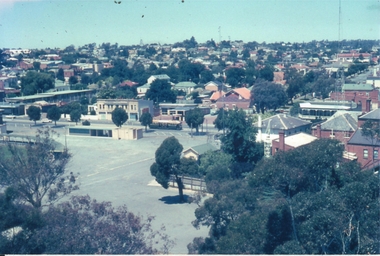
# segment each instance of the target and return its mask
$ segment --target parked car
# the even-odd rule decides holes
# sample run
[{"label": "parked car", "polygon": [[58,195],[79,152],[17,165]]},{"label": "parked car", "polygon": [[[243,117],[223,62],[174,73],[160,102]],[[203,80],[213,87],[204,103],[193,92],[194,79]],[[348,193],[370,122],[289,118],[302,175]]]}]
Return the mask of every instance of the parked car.
[{"label": "parked car", "polygon": [[52,120],[48,119],[49,118],[44,118],[43,120],[42,118],[42,123],[52,123]]}]

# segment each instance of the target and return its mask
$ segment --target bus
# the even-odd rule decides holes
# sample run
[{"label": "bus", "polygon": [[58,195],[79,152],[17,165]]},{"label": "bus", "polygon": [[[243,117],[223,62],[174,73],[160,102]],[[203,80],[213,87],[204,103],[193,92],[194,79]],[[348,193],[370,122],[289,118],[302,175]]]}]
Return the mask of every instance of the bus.
[{"label": "bus", "polygon": [[180,130],[182,129],[182,125],[181,121],[175,120],[152,120],[152,123],[148,126],[152,129],[165,129]]}]

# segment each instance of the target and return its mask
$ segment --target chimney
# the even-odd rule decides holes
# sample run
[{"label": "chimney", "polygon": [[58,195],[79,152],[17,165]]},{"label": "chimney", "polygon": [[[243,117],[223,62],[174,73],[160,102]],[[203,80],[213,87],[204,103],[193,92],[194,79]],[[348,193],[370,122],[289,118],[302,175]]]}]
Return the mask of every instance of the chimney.
[{"label": "chimney", "polygon": [[365,112],[367,113],[371,111],[371,100],[367,99],[365,103]]},{"label": "chimney", "polygon": [[284,130],[280,130],[279,133],[279,150],[285,151],[285,135]]},{"label": "chimney", "polygon": [[317,138],[321,138],[321,124],[317,124],[317,129],[316,133],[318,134],[316,134]]}]

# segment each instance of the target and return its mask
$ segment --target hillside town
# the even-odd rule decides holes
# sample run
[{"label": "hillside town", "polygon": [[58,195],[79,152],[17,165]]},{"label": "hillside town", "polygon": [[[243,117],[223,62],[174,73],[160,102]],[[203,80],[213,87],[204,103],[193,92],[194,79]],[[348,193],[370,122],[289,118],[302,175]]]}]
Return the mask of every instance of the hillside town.
[{"label": "hillside town", "polygon": [[[0,147],[0,182],[7,188],[0,200],[9,212],[16,211],[17,198],[21,198],[46,219],[33,225],[21,218],[1,227],[0,240],[9,253],[92,253],[125,254],[126,243],[123,239],[140,243],[139,249],[130,249],[132,254],[182,253],[186,245],[189,254],[329,254],[347,253],[374,254],[380,252],[378,214],[380,151],[380,40],[356,40],[266,43],[235,41],[215,41],[211,39],[203,44],[192,38],[172,44],[143,44],[127,46],[107,43],[78,46],[70,45],[63,49],[0,49],[0,142],[9,147]],[[170,252],[174,242],[160,232],[156,233],[163,250],[152,247],[155,235],[145,237],[142,232],[152,232],[149,218],[145,227],[136,214],[129,222],[127,208],[116,208],[90,200],[89,196],[73,197],[69,204],[54,204],[71,193],[79,193],[81,186],[100,198],[109,194],[117,202],[129,199],[133,207],[154,210],[164,219],[168,232],[177,235],[180,246]],[[80,219],[66,217],[88,210],[91,228],[79,228],[84,235],[78,241],[96,234],[98,242],[105,233],[117,242],[106,245],[84,245],[71,241],[62,245],[62,251],[47,230],[53,226],[60,239],[81,233],[65,226],[87,225],[85,216]],[[51,169],[56,170],[45,192],[31,190],[14,193],[22,185],[14,181],[25,175],[33,178]],[[65,180],[63,174],[72,152],[70,146],[74,149],[74,162]],[[187,224],[202,233],[192,233],[191,242],[185,239]],[[139,235],[127,234],[120,226],[129,228],[133,221]],[[162,188],[178,192],[178,196],[164,196],[152,199],[163,192]],[[184,224],[178,216],[190,213],[193,221]],[[56,145],[51,138],[56,133],[63,134]],[[48,212],[39,211],[45,202],[50,203]],[[30,230],[31,240],[27,242],[23,233]],[[17,232],[5,235],[5,230],[16,228]],[[16,149],[25,143],[26,154]],[[26,171],[34,168],[42,170],[39,174]],[[34,211],[22,208],[25,216]],[[153,180],[146,184],[146,172]],[[60,218],[71,224],[60,225]],[[105,223],[109,224],[109,230],[101,227]],[[44,182],[36,182],[35,187],[42,186]],[[22,161],[22,155],[27,156],[28,161]]]},{"label": "hillside town", "polygon": [[[45,114],[51,106],[63,107],[67,104],[85,99],[87,108],[82,111],[84,115],[92,115],[91,120],[111,120],[111,113],[116,106],[123,105],[127,111],[130,121],[138,121],[143,112],[148,112],[156,119],[174,119],[185,122],[186,111],[199,107],[207,114],[216,115],[219,109],[242,109],[248,114],[270,112],[275,116],[262,119],[261,123],[254,123],[260,129],[257,139],[271,144],[271,156],[278,150],[283,150],[307,143],[317,138],[336,138],[345,145],[345,155],[348,159],[358,161],[364,169],[378,165],[378,145],[371,145],[360,134],[360,128],[365,120],[379,121],[378,114],[380,79],[380,47],[378,41],[315,41],[307,43],[265,43],[234,41],[224,41],[217,43],[211,39],[205,43],[199,43],[193,38],[170,45],[152,44],[148,45],[120,46],[116,44],[104,43],[100,45],[90,44],[78,47],[69,46],[64,49],[1,49],[1,60],[0,95],[2,103],[0,107],[4,116],[26,115],[29,106],[38,106]],[[170,99],[163,98],[158,101],[145,96],[154,80],[167,81],[175,95]],[[40,87],[23,83],[23,78],[34,72],[51,75],[52,81]],[[255,92],[254,86],[265,81],[279,86],[275,87],[266,86],[269,92]],[[260,99],[264,93],[273,94],[271,99]],[[288,113],[291,107],[297,108],[295,114]]]}]

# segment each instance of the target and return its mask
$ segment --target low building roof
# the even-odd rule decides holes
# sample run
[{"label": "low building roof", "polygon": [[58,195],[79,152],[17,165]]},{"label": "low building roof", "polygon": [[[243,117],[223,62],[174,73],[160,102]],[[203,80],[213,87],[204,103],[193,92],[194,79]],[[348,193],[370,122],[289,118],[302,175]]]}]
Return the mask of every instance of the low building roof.
[{"label": "low building roof", "polygon": [[193,88],[197,85],[193,82],[189,82],[185,81],[186,82],[180,82],[175,85],[175,88]]},{"label": "low building roof", "polygon": [[[338,111],[338,112],[329,118],[324,122],[321,125],[321,129],[324,130],[329,130],[348,131],[354,131],[356,130],[358,126],[357,124],[357,120],[349,113],[345,111]],[[313,129],[316,127],[314,125]]]},{"label": "low building roof", "polygon": [[183,153],[187,152],[187,151],[191,150],[198,154],[199,155],[201,155],[207,152],[208,151],[214,151],[218,150],[218,148],[212,144],[206,143],[207,144],[202,144],[197,146],[191,147],[183,151]]},{"label": "low building roof", "polygon": [[[296,148],[310,143],[318,139],[318,138],[309,134],[301,132],[301,133],[296,134],[288,136],[287,135],[284,139],[284,142],[285,144],[294,148]],[[276,139],[273,141],[279,142],[279,138],[277,139]]]},{"label": "low building roof", "polygon": [[[286,114],[277,114],[277,115],[267,118],[262,121],[262,128],[266,128],[268,124],[269,120],[271,120],[270,124],[270,128],[272,129],[276,129],[287,130],[306,125],[311,125],[311,121],[306,121],[295,117],[284,115]],[[258,125],[258,123],[255,123],[256,128]]]},{"label": "low building roof", "polygon": [[371,146],[380,146],[380,139],[375,138],[373,139],[367,136],[363,136],[362,134],[362,130],[360,127],[352,136],[348,142],[348,144],[362,145]]},{"label": "low building roof", "polygon": [[378,108],[379,109],[375,109],[367,113],[360,117],[358,118],[361,119],[365,119],[380,120],[380,109]]},{"label": "low building roof", "polygon": [[370,91],[374,90],[374,88],[372,84],[366,84],[361,83],[363,84],[344,84],[342,89],[345,91],[349,91],[347,90],[354,91]]}]

